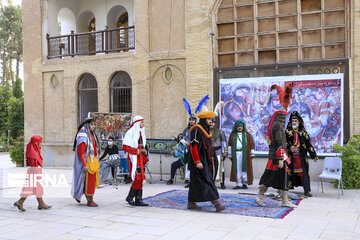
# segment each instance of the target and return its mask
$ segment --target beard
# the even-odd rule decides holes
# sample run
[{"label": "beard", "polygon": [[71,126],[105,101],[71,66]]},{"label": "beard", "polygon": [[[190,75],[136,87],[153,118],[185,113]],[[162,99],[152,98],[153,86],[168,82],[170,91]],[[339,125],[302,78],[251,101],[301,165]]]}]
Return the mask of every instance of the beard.
[{"label": "beard", "polygon": [[299,125],[292,125],[293,130],[294,129],[298,129]]}]

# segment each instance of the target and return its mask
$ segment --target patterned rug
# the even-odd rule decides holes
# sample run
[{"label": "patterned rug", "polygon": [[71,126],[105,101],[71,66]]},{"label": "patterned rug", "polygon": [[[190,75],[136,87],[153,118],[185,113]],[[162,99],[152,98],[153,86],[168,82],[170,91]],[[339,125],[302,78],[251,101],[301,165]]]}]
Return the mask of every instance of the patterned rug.
[{"label": "patterned rug", "polygon": [[[249,216],[264,217],[282,219],[294,209],[291,208],[280,207],[281,202],[267,197],[264,198],[265,207],[258,206],[255,202],[256,195],[244,194],[237,194],[222,193],[220,196],[220,202],[227,208],[221,213],[235,214]],[[155,207],[176,209],[187,210],[188,191],[182,190],[172,190],[167,192],[166,192],[145,198],[144,202],[148,203],[151,207]],[[215,208],[213,206],[210,202],[201,202],[196,204],[204,208],[200,211],[209,212],[215,212]],[[291,203],[298,205],[302,199],[297,200],[292,200]]]}]

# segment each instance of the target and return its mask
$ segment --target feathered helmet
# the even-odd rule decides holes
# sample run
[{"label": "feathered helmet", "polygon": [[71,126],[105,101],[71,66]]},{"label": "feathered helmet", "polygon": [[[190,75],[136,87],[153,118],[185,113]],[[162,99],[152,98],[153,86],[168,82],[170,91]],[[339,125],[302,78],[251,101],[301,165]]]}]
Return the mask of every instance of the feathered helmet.
[{"label": "feathered helmet", "polygon": [[269,92],[273,91],[275,89],[277,90],[277,94],[279,95],[280,104],[281,103],[284,109],[281,110],[287,110],[287,109],[290,104],[290,100],[292,96],[292,83],[285,85],[285,90],[284,92],[283,88],[275,84],[274,84],[270,87]]},{"label": "feathered helmet", "polygon": [[192,113],[190,105],[186,99],[184,97],[183,99],[183,103],[185,108],[189,115],[189,120],[192,119],[196,119],[196,114],[199,114],[197,113],[208,111],[205,105],[206,105],[208,100],[210,99],[209,95],[207,95],[201,99],[196,109],[195,108],[195,112],[193,115]]}]

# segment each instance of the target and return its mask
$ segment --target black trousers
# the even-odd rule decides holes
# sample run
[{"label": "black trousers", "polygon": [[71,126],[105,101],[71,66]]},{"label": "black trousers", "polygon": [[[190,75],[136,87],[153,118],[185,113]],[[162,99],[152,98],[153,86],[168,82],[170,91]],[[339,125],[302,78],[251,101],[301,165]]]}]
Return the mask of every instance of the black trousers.
[{"label": "black trousers", "polygon": [[302,177],[303,182],[303,186],[304,190],[305,193],[310,192],[311,192],[310,183],[310,177],[307,170],[306,173],[304,168],[303,179]]},{"label": "black trousers", "polygon": [[175,174],[177,169],[183,166],[184,166],[180,159],[178,159],[178,160],[172,163],[171,166],[171,179],[174,179]]}]

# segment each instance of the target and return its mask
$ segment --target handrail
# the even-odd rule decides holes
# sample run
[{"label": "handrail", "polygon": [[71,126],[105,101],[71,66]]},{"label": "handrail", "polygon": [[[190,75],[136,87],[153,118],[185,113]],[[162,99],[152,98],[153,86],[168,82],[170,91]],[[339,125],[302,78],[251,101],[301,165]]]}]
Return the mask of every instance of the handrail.
[{"label": "handrail", "polygon": [[49,36],[49,34],[46,35],[47,42],[48,46],[47,51],[48,49],[47,58],[50,59],[55,58],[70,57],[86,55],[92,55],[100,53],[105,53],[107,54],[113,52],[127,51],[135,48],[135,26],[124,27],[111,29],[106,28],[105,30],[83,33],[75,33],[71,30],[71,34],[56,36]]}]

